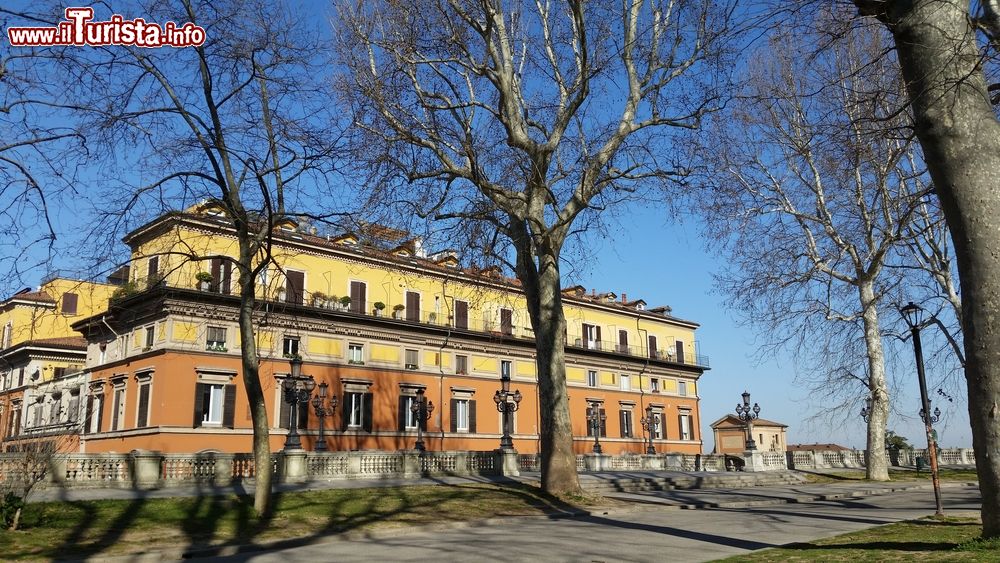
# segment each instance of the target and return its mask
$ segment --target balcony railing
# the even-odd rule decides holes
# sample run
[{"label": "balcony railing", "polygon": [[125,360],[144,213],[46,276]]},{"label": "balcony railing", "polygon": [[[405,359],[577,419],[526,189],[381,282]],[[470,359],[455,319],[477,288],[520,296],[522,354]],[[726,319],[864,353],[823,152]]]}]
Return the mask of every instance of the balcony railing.
[{"label": "balcony railing", "polygon": [[[339,299],[331,299],[322,294],[318,295],[304,292],[300,303],[289,302],[287,293],[282,287],[278,290],[258,288],[259,299],[273,302],[290,304],[315,309],[324,309],[361,317],[375,317],[430,326],[443,327],[489,335],[498,339],[535,340],[534,328],[513,321],[507,322],[496,317],[485,318],[472,316],[460,319],[446,310],[423,310],[395,309],[391,306],[377,311],[372,300],[360,306],[354,303],[342,304]],[[669,349],[649,350],[642,346],[627,346],[608,341],[585,340],[581,335],[570,335],[567,339],[567,348],[591,350],[640,358],[646,358],[699,367],[709,367],[709,357],[686,350],[681,356]]]}]

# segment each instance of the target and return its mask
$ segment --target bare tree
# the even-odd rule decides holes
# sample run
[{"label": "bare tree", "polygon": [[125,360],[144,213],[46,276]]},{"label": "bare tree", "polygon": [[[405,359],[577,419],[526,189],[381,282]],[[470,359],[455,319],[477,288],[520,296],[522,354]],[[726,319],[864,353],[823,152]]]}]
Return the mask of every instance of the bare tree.
[{"label": "bare tree", "polygon": [[560,273],[566,239],[600,211],[656,182],[685,175],[672,137],[698,126],[703,116],[717,107],[723,94],[715,71],[735,45],[725,42],[732,4],[702,0],[631,0],[627,2],[513,2],[452,0],[353,2],[339,2],[338,51],[345,67],[340,80],[341,91],[353,110],[359,161],[373,171],[373,184],[386,190],[405,190],[405,197],[378,195],[379,200],[409,199],[422,217],[480,223],[487,240],[503,240],[511,244],[513,269],[522,285],[535,335],[541,407],[540,433],[542,485],[547,492],[560,493],[579,490],[566,392],[564,353],[566,321],[562,310]]},{"label": "bare tree", "polygon": [[[957,0],[853,0],[861,15],[877,19],[891,32],[914,115],[916,133],[925,154],[927,165],[954,241],[961,286],[963,327],[970,419],[981,493],[984,538],[1000,537],[1000,435],[997,413],[1000,402],[1000,271],[1000,197],[995,189],[1000,182],[1000,125],[989,94],[980,43],[992,50],[997,35],[997,3],[993,0],[970,3]],[[976,33],[983,28],[987,41],[980,42]]]},{"label": "bare tree", "polygon": [[[705,208],[706,221],[729,265],[716,281],[747,321],[767,329],[771,345],[788,348],[825,368],[809,377],[824,390],[853,398],[860,381],[872,402],[867,434],[869,479],[889,480],[887,460],[884,454],[885,432],[890,406],[881,312],[892,305],[899,272],[889,269],[912,238],[909,226],[925,188],[913,145],[906,139],[907,115],[900,111],[902,90],[893,61],[883,57],[883,34],[856,28],[811,57],[803,57],[821,34],[776,32],[752,62],[746,95],[717,117],[701,153],[706,160],[703,196],[712,204]],[[816,20],[816,29],[826,28],[821,18]]]},{"label": "bare tree", "polygon": [[[271,263],[272,232],[283,219],[324,218],[322,201],[338,138],[319,53],[323,52],[319,34],[288,8],[266,2],[150,1],[131,8],[148,21],[193,22],[206,28],[207,39],[203,46],[181,49],[144,49],[135,47],[63,48],[57,65],[47,67],[78,100],[75,114],[88,141],[104,150],[100,215],[91,229],[91,247],[100,250],[114,247],[122,234],[158,215],[206,200],[222,208],[238,242],[238,257],[222,257],[233,262],[240,303],[238,312],[243,381],[250,405],[256,471],[255,510],[262,515],[271,511],[271,474],[269,430],[255,336],[256,282],[259,273]],[[193,254],[189,259],[206,260],[213,257]]]}]

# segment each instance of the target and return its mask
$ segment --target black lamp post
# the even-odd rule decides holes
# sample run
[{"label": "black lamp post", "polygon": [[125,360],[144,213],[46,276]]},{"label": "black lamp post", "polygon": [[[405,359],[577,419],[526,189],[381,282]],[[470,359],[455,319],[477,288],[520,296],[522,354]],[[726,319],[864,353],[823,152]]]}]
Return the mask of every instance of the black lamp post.
[{"label": "black lamp post", "polygon": [[590,412],[588,416],[588,420],[591,427],[595,440],[592,450],[594,454],[602,454],[602,448],[599,441],[602,423],[606,420],[606,414],[602,413],[601,407],[601,403],[594,401],[590,401]]},{"label": "black lamp post", "polygon": [[872,412],[872,405],[873,401],[871,396],[866,398],[866,404],[861,410],[861,415],[865,423],[868,423],[870,420]]},{"label": "black lamp post", "polygon": [[508,450],[513,449],[513,444],[511,435],[513,422],[513,413],[517,411],[522,398],[520,391],[510,392],[510,385],[511,379],[508,373],[501,374],[501,389],[496,392],[493,398],[497,408],[498,412],[502,413],[502,419],[503,433],[500,444],[500,449]]},{"label": "black lamp post", "polygon": [[329,416],[333,416],[338,405],[338,400],[336,396],[329,397],[328,406],[323,404],[327,402],[328,383],[324,382],[318,385],[318,395],[313,397],[311,401],[315,413],[319,419],[319,440],[315,447],[315,451],[327,451],[327,445],[325,441],[325,417]]},{"label": "black lamp post", "polygon": [[410,404],[410,410],[414,415],[417,421],[418,436],[414,449],[422,452],[426,450],[423,438],[423,429],[426,423],[434,409],[433,402],[429,402],[424,394],[425,390],[423,388],[416,390],[416,399]]},{"label": "black lamp post", "polygon": [[914,303],[910,302],[905,306],[901,308],[900,312],[910,329],[912,338],[921,399],[920,417],[924,420],[925,428],[935,501],[936,515],[943,515],[943,508],[940,493],[940,485],[938,471],[936,445],[933,433],[933,423],[938,421],[940,416],[940,409],[936,408],[932,417],[930,407],[930,401],[928,397],[925,376],[920,337],[920,330],[935,321],[924,321],[922,308]]},{"label": "black lamp post", "polygon": [[648,445],[646,450],[646,454],[653,455],[657,453],[653,444],[653,435],[658,424],[659,420],[659,415],[653,412],[653,406],[647,406],[645,410],[646,414],[641,420],[642,426],[647,433],[648,441]]},{"label": "black lamp post", "polygon": [[752,421],[759,418],[760,406],[755,402],[751,408],[750,404],[750,393],[746,391],[742,395],[743,404],[737,403],[736,412],[740,420],[745,422],[747,431],[746,450],[756,450],[756,444],[753,439],[752,428]]},{"label": "black lamp post", "polygon": [[300,437],[298,431],[298,406],[301,402],[304,406],[308,401],[316,384],[312,377],[301,376],[301,369],[302,359],[294,356],[290,361],[291,375],[282,382],[284,401],[290,406],[289,419],[289,429],[283,450],[295,450],[302,449]]}]

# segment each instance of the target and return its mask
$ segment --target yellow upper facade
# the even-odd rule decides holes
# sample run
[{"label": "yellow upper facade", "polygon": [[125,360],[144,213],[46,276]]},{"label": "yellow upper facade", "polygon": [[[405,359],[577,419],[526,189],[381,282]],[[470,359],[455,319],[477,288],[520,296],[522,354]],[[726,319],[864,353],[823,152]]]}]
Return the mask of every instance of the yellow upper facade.
[{"label": "yellow upper facade", "polygon": [[108,284],[59,278],[46,281],[37,291],[24,290],[0,302],[0,350],[10,348],[29,341],[34,342],[61,338],[80,337],[79,333],[72,329],[71,325],[78,320],[89,317],[107,309],[109,299],[116,287]]},{"label": "yellow upper facade", "polygon": [[[525,300],[517,282],[489,271],[470,271],[460,267],[453,251],[427,255],[421,250],[419,241],[410,240],[378,247],[360,244],[357,235],[321,236],[300,231],[290,222],[276,229],[271,263],[257,276],[257,299],[317,307],[344,308],[365,315],[396,316],[401,319],[521,338],[533,338]],[[131,233],[126,239],[132,250],[131,289],[142,289],[152,283],[235,294],[238,290],[236,265],[225,259],[238,256],[238,241],[226,221],[208,209],[190,209],[183,213],[166,215]],[[625,303],[613,294],[589,295],[575,287],[564,291],[563,302],[567,325],[567,346],[706,367],[708,361],[696,350],[695,331],[698,324],[669,316],[667,308],[645,310],[642,300]],[[349,304],[340,303],[347,296]]]}]

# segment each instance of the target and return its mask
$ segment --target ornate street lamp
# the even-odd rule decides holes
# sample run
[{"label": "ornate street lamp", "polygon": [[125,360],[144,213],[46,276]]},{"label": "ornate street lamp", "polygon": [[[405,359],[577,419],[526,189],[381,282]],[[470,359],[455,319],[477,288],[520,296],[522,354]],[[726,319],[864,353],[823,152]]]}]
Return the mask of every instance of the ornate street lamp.
[{"label": "ornate street lamp", "polygon": [[653,412],[653,406],[647,406],[645,410],[646,415],[640,419],[643,429],[647,432],[648,442],[646,453],[650,455],[657,454],[653,444],[653,435],[659,422],[659,415]]},{"label": "ornate street lamp", "polygon": [[327,445],[325,441],[325,417],[329,416],[333,416],[338,405],[338,399],[335,395],[329,397],[328,405],[323,404],[327,402],[328,383],[324,382],[318,385],[318,395],[312,398],[311,403],[320,423],[319,430],[319,440],[315,447],[315,451],[327,451]]},{"label": "ornate street lamp", "polygon": [[759,418],[760,406],[755,402],[751,408],[750,404],[750,393],[746,391],[742,395],[743,403],[736,406],[736,412],[740,420],[746,423],[747,438],[745,446],[747,451],[756,449],[756,444],[753,439],[752,428],[752,421]]},{"label": "ornate street lamp", "polygon": [[410,404],[410,410],[414,415],[417,421],[418,436],[414,449],[422,452],[426,450],[423,438],[423,429],[426,423],[434,409],[433,402],[429,402],[424,394],[425,390],[423,388],[416,390],[416,399]]},{"label": "ornate street lamp", "polygon": [[861,415],[865,423],[868,423],[870,420],[872,412],[872,405],[873,401],[871,396],[866,398],[866,404],[861,410]]},{"label": "ornate street lamp", "polygon": [[600,409],[601,403],[597,401],[590,401],[590,412],[588,416],[588,421],[591,427],[595,440],[592,450],[594,454],[602,454],[602,448],[599,441],[602,423],[606,420],[606,414],[602,413],[601,408]]},{"label": "ornate street lamp", "polygon": [[290,406],[289,419],[289,429],[283,450],[295,450],[302,449],[300,437],[298,431],[298,407],[300,403],[306,405],[316,384],[312,377],[306,377],[301,375],[301,367],[302,361],[300,357],[293,357],[290,361],[291,375],[282,382],[284,401]]},{"label": "ornate street lamp", "polygon": [[925,376],[920,337],[920,330],[935,321],[931,320],[924,321],[922,308],[910,301],[906,306],[900,308],[900,312],[910,329],[912,338],[922,406],[919,412],[925,426],[929,460],[931,468],[932,482],[935,498],[936,515],[943,515],[943,508],[941,499],[937,460],[936,443],[933,431],[933,423],[938,421],[940,417],[940,409],[936,408],[932,417],[930,407],[930,401],[928,397]]},{"label": "ornate street lamp", "polygon": [[522,398],[520,391],[510,392],[510,385],[511,379],[508,373],[501,374],[501,389],[496,392],[493,398],[498,411],[502,414],[502,419],[503,433],[500,444],[500,449],[505,450],[509,450],[513,449],[513,444],[511,436],[513,421],[513,413],[517,411]]}]

